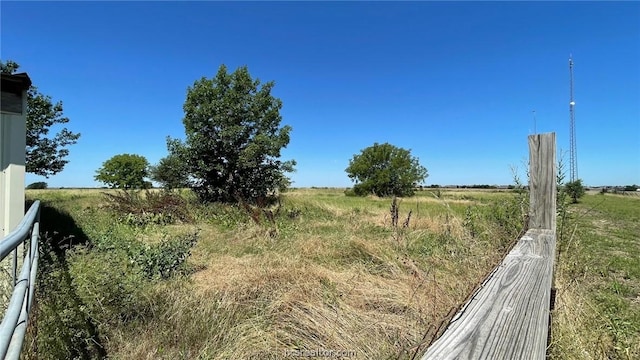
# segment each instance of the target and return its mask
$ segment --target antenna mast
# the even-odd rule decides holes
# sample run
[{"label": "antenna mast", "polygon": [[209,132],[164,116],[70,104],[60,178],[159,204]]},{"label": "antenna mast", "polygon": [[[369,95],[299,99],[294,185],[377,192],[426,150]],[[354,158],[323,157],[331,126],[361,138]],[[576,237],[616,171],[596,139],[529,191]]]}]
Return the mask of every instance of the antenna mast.
[{"label": "antenna mast", "polygon": [[570,181],[572,182],[578,180],[577,157],[576,143],[575,122],[575,116],[574,108],[575,106],[574,95],[573,66],[573,62],[571,54],[569,60],[570,84],[570,101],[569,105],[570,119]]}]

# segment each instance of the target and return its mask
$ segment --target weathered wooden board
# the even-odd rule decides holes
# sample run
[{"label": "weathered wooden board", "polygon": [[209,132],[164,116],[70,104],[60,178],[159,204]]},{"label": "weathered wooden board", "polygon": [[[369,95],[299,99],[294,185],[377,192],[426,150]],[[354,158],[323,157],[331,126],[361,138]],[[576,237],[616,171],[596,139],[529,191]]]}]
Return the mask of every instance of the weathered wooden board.
[{"label": "weathered wooden board", "polygon": [[529,222],[529,228],[536,229],[556,229],[556,166],[556,138],[555,133],[540,134],[532,135],[528,136],[530,171],[529,179],[530,195]]},{"label": "weathered wooden board", "polygon": [[546,354],[547,338],[549,327],[549,314],[555,252],[555,230],[531,229],[523,236],[502,262],[487,279],[462,309],[452,320],[443,335],[433,343],[422,359],[544,359]]}]

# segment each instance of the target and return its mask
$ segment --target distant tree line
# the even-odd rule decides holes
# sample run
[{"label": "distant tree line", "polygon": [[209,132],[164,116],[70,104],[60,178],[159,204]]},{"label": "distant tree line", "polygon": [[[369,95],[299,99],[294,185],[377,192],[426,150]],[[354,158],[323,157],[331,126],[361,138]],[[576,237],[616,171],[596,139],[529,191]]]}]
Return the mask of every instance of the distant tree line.
[{"label": "distant tree line", "polygon": [[[498,189],[501,188],[495,185],[487,185],[485,184],[479,185],[473,184],[475,185],[456,185],[446,186],[450,188],[463,189]],[[430,184],[432,185],[424,186],[419,186],[420,189],[427,188],[441,188],[445,187],[438,184]],[[511,189],[515,188],[515,185],[507,185],[506,189]]]},{"label": "distant tree line", "polygon": [[465,189],[467,188],[472,189],[496,189],[499,187],[492,185],[485,185],[487,184],[479,185],[475,184],[473,185],[460,185],[455,187]]},{"label": "distant tree line", "polygon": [[605,193],[610,192],[614,193],[621,192],[633,192],[638,191],[639,188],[640,190],[640,186],[634,184],[632,185],[619,186],[603,187],[601,189],[601,193]]}]

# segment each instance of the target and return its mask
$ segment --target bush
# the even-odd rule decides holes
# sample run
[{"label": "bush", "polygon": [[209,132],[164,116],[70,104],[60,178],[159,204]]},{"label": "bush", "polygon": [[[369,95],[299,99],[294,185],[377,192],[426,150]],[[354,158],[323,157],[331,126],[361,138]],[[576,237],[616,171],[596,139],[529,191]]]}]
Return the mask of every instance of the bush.
[{"label": "bush", "polygon": [[351,197],[358,196],[354,190],[355,189],[349,188],[344,191],[344,193],[345,195]]},{"label": "bush", "polygon": [[142,244],[138,247],[134,249],[131,255],[133,261],[140,266],[144,274],[149,278],[158,278],[167,279],[173,275],[187,270],[185,266],[186,261],[190,254],[191,249],[195,244],[197,240],[197,234],[192,234],[183,238],[169,239],[162,239],[161,243],[153,244]]},{"label": "bush", "polygon": [[147,284],[140,269],[136,265],[132,264],[125,252],[121,250],[115,250],[107,252],[97,251],[90,251],[85,248],[80,248],[70,256],[69,269],[73,284],[88,316],[97,324],[100,330],[104,330],[108,327],[129,321],[144,315],[146,305],[143,300]]},{"label": "bush", "polygon": [[235,205],[219,203],[210,203],[198,207],[198,213],[200,219],[220,226],[225,229],[234,229],[241,225],[246,223],[251,220],[248,212],[240,207],[240,205]]},{"label": "bush", "polygon": [[[175,237],[163,237],[157,243],[149,244],[135,236],[142,234],[156,234],[156,232],[137,229],[120,222],[114,222],[114,213],[95,207],[72,206],[69,214],[66,209],[70,202],[57,199],[62,195],[58,193],[46,196],[43,216],[48,219],[41,244],[33,321],[29,324],[33,329],[26,342],[25,359],[108,359],[106,349],[119,344],[119,337],[140,324],[152,320],[164,304],[154,297],[156,289],[166,284],[164,280],[191,270],[186,263],[197,237],[196,233]],[[123,211],[138,211],[140,206],[160,208],[160,200],[169,196],[161,192],[150,192],[146,198],[143,192],[132,194],[119,191],[106,199],[126,199],[120,202],[113,200],[110,204]],[[177,194],[172,194],[168,197],[182,203],[187,201]],[[82,241],[87,245],[71,245]],[[65,235],[49,236],[50,233]]]},{"label": "bush", "polygon": [[35,182],[30,184],[25,188],[28,189],[47,189],[48,185],[46,182]]},{"label": "bush", "polygon": [[115,193],[104,193],[107,203],[107,207],[118,214],[121,220],[130,225],[139,226],[144,226],[150,224],[171,224],[178,221],[186,223],[191,222],[192,218],[187,208],[187,203],[185,199],[178,194],[167,191],[153,191],[145,190],[144,192],[119,190]]},{"label": "bush", "polygon": [[[76,285],[84,285],[84,281],[73,283],[70,267],[75,270],[83,268],[82,264],[69,266],[65,254],[58,249],[49,233],[45,232],[42,236],[36,290],[35,313],[31,316],[29,325],[37,336],[32,336],[31,342],[25,341],[25,359],[92,359],[105,358],[106,354],[96,327],[96,322],[92,317],[96,314],[89,310],[83,301],[91,301],[86,297],[80,297],[79,292],[83,294],[85,288],[76,290]],[[98,273],[111,277],[112,273],[106,272],[113,269],[108,262],[98,261],[92,264],[105,266]],[[109,294],[103,294],[101,299],[109,298]],[[92,266],[88,266],[86,270],[91,271]]]},{"label": "bush", "polygon": [[569,182],[565,184],[565,190],[567,193],[571,198],[573,203],[578,203],[578,199],[585,195],[585,189],[583,185],[582,186],[582,181],[583,180],[579,179],[572,182]]}]

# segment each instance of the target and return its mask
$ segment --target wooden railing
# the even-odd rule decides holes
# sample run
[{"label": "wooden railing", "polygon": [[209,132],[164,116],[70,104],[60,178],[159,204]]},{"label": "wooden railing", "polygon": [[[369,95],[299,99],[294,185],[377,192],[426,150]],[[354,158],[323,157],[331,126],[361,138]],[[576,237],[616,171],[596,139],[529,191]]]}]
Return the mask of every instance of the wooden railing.
[{"label": "wooden railing", "polygon": [[556,242],[556,146],[555,133],[529,135],[530,189],[529,230],[517,242],[501,263],[496,267],[450,322],[443,334],[428,348],[422,359],[545,359],[549,333],[551,298]]}]

